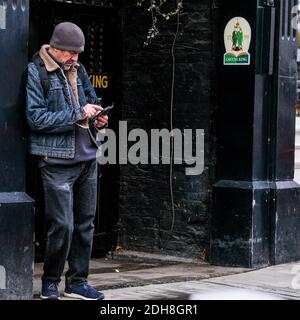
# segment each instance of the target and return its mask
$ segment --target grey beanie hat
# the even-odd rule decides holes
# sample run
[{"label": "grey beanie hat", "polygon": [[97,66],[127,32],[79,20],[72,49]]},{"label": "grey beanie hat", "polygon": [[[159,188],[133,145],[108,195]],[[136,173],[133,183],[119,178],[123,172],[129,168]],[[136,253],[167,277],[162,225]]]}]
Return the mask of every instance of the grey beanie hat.
[{"label": "grey beanie hat", "polygon": [[63,22],[58,24],[55,28],[50,42],[50,46],[61,50],[74,51],[79,53],[84,51],[85,39],[83,32],[76,24],[69,22]]}]

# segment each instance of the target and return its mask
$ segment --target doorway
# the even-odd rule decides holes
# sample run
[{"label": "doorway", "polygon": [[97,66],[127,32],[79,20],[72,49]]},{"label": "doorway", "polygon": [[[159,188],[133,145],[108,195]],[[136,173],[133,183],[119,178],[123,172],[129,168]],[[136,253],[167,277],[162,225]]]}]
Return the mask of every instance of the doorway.
[{"label": "doorway", "polygon": [[[70,21],[80,26],[86,37],[85,51],[80,56],[80,60],[85,66],[98,97],[102,97],[102,102],[105,107],[114,101],[115,107],[110,114],[109,127],[117,133],[119,120],[121,116],[119,107],[121,96],[122,43],[120,7],[82,4],[77,1],[70,2],[47,1],[30,1],[30,10],[29,61],[34,53],[38,51],[43,44],[49,43],[55,25],[64,21]],[[119,203],[119,166],[110,164],[99,167],[98,176],[98,195],[93,248],[93,257],[100,257],[113,250],[116,245],[118,233]],[[29,195],[35,199],[36,216],[35,221],[35,258],[37,262],[43,260],[46,238],[44,226],[44,197],[42,184],[36,163],[36,159],[28,156],[27,167],[27,177],[26,190]]]}]

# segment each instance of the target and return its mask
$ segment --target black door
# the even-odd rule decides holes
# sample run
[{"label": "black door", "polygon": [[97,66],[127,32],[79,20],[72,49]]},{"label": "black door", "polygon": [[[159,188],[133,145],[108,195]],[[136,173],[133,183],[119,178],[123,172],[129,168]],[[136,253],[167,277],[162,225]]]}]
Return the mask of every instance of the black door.
[{"label": "black door", "polygon": [[[60,22],[67,21],[74,22],[82,28],[86,38],[85,52],[80,55],[80,60],[85,66],[98,96],[102,98],[102,102],[105,107],[115,101],[115,108],[110,114],[109,127],[117,133],[118,129],[118,122],[121,116],[118,107],[121,95],[121,64],[122,58],[121,47],[121,21],[120,8],[113,5],[106,0],[106,6],[98,5],[80,4],[87,1],[60,2],[56,1],[30,1],[30,24],[29,59],[44,44],[49,43],[55,25]],[[106,165],[99,167],[98,184],[98,199],[95,223],[95,230],[93,252],[93,256],[101,256],[114,249],[118,231],[117,223],[118,219],[119,169],[118,165]],[[36,201],[36,224],[35,231],[36,253],[36,261],[42,261],[46,238],[44,226],[44,216],[43,189],[36,163],[36,159],[29,157],[27,167],[27,191]]]}]

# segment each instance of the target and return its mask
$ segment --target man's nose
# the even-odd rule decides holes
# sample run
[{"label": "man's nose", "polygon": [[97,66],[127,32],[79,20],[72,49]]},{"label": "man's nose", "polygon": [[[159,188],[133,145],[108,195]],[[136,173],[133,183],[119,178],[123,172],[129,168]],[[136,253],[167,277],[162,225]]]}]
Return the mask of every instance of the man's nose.
[{"label": "man's nose", "polygon": [[78,61],[79,54],[74,54],[71,59],[76,62]]}]

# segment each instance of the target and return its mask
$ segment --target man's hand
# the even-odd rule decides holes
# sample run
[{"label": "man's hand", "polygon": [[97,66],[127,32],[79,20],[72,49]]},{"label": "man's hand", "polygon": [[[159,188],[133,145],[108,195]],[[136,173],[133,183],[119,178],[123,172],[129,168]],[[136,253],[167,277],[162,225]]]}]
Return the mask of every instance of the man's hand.
[{"label": "man's hand", "polygon": [[85,112],[84,119],[93,117],[97,112],[103,109],[101,106],[92,104],[88,104],[83,107],[83,108]]},{"label": "man's hand", "polygon": [[99,116],[96,120],[95,124],[98,129],[99,129],[104,126],[108,123],[108,116]]}]

